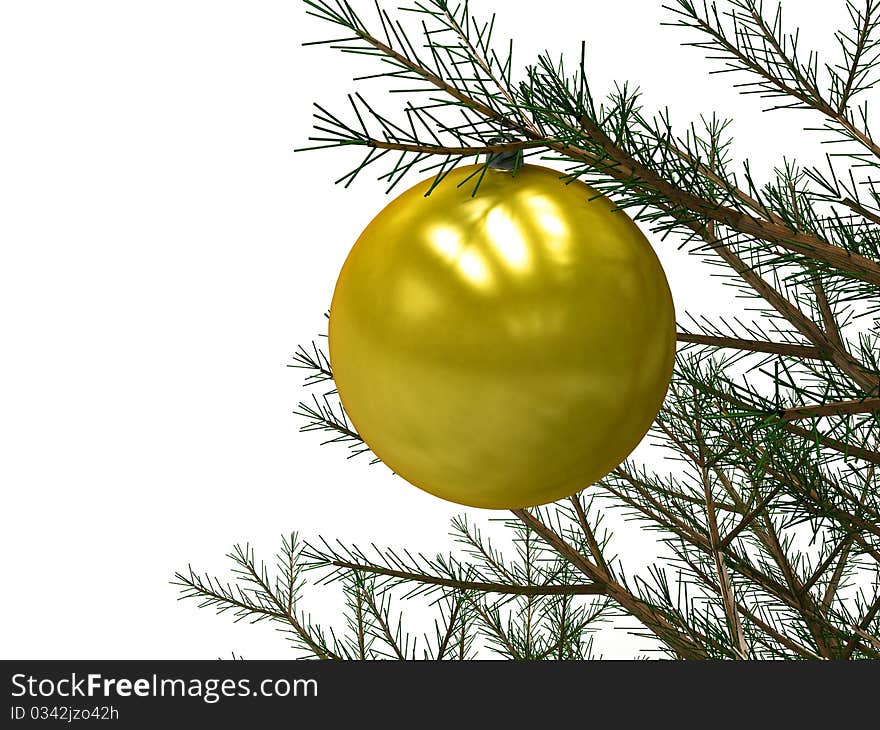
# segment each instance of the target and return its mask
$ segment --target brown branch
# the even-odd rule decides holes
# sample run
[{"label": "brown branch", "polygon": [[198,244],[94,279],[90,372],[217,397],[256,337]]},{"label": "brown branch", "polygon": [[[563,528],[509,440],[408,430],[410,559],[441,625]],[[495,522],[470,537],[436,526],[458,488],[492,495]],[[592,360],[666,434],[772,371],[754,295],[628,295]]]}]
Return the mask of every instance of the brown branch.
[{"label": "brown branch", "polygon": [[[603,483],[605,489],[626,504],[643,513],[654,522],[665,526],[679,536],[708,555],[712,555],[709,540],[686,526],[659,506],[647,489],[639,487],[639,481],[632,484],[644,500],[660,511],[655,514],[641,504],[615,489]],[[731,553],[725,550],[725,554],[730,562],[730,567],[790,608],[796,610],[803,618],[805,609],[802,596],[792,590],[792,584],[781,584],[751,564],[745,557]],[[787,558],[778,552],[778,540],[774,543],[770,536],[758,526],[753,529],[756,536],[772,555],[774,547],[777,551],[774,560],[788,563]],[[729,492],[741,506],[741,511],[746,512],[745,504],[728,479],[726,483]],[[836,636],[841,637],[840,630],[829,624],[823,623]],[[861,538],[857,538],[858,542],[870,552],[870,548]],[[793,569],[790,568],[789,576],[794,576]],[[816,620],[824,622],[824,618],[820,616]]]},{"label": "brown branch", "polygon": [[283,622],[288,622],[288,614],[282,610],[274,610],[239,600],[229,595],[219,592],[204,584],[196,583],[193,579],[178,573],[179,585],[183,586],[188,590],[192,591],[192,597],[198,596],[218,604],[223,603],[236,609]]},{"label": "brown branch", "polygon": [[670,138],[664,140],[664,148],[682,159],[699,171],[705,177],[723,189],[752,210],[770,221],[784,224],[784,220],[779,215],[768,209],[761,202],[735,186],[729,181],[717,174],[714,169],[715,161],[715,149],[711,150],[710,165],[705,165],[691,155],[671,143]]},{"label": "brown branch", "polygon": [[813,346],[790,343],[780,343],[757,341],[731,337],[713,336],[685,333],[677,333],[677,340],[682,343],[705,345],[714,347],[782,355],[807,359],[828,359],[827,355],[818,348]]},{"label": "brown branch", "polygon": [[520,151],[525,149],[548,146],[546,141],[535,142],[521,141],[482,146],[458,147],[435,145],[405,143],[374,139],[365,141],[364,146],[377,149],[424,154],[444,155],[452,157],[459,157],[501,154]]},{"label": "brown branch", "polygon": [[[773,638],[782,645],[806,659],[819,659],[823,658],[808,648],[801,645],[787,637],[759,618],[756,614],[737,601],[736,606],[737,611],[754,624],[762,631]],[[689,562],[689,566],[702,581],[715,592],[720,594],[721,588],[696,564]],[[762,643],[767,644],[766,639]]]},{"label": "brown branch", "polygon": [[[449,10],[445,10],[444,14],[450,24],[470,52],[472,57],[476,61],[502,94],[512,109],[520,110],[510,89],[502,83],[492,70],[491,65],[476,49],[467,34],[453,15]],[[526,115],[520,112],[520,118],[533,134],[540,136],[540,131]]]},{"label": "brown branch", "polygon": [[589,525],[583,505],[578,495],[574,495],[569,498],[575,511],[579,525],[584,536],[592,556],[596,561],[599,568],[603,570],[606,574],[610,575],[610,569],[606,562],[600,545],[591,526]]},{"label": "brown branch", "polygon": [[857,458],[875,465],[880,465],[880,453],[863,447],[855,446],[826,435],[821,434],[814,430],[806,429],[791,423],[785,423],[781,426],[787,431],[811,441],[817,442],[823,446],[839,453]]},{"label": "brown branch", "polygon": [[824,286],[820,277],[814,275],[813,282],[813,287],[816,295],[817,303],[822,319],[826,335],[840,347],[844,348],[843,342],[839,326],[835,317]]},{"label": "brown branch", "polygon": [[880,264],[872,260],[828,242],[811,233],[793,230],[783,223],[761,219],[722,205],[715,201],[698,196],[674,185],[645,165],[639,162],[618,146],[589,118],[583,117],[579,121],[585,133],[602,151],[602,157],[582,148],[554,142],[548,145],[551,149],[594,166],[617,179],[650,192],[654,191],[677,206],[748,236],[778,245],[789,251],[810,257],[840,271],[844,271],[869,283],[880,286]]},{"label": "brown branch", "polygon": [[[637,480],[630,483],[639,495],[651,509],[631,498],[626,494],[603,482],[602,487],[622,502],[643,514],[654,522],[664,527],[709,556],[714,556],[710,539],[689,526],[657,502],[650,488]],[[725,545],[723,550],[731,568],[748,580],[754,583],[768,593],[792,608],[797,608],[797,600],[788,587],[776,581],[751,564],[745,556],[741,556],[729,550],[730,545]],[[726,488],[741,504],[740,512],[745,513],[747,508],[739,495],[732,491],[732,485],[727,481]]]},{"label": "brown branch", "polygon": [[[646,485],[634,475],[628,472],[620,466],[610,474],[619,476],[631,483],[638,482],[646,487],[653,493],[661,494],[670,498],[691,504],[703,506],[703,499],[661,486],[655,483],[650,484],[650,486]],[[728,502],[715,501],[716,510],[717,509],[742,515],[746,512],[738,506]],[[607,488],[607,484],[604,478],[596,483]]]},{"label": "brown branch", "polygon": [[606,482],[600,482],[605,489],[623,501],[659,522],[665,520],[667,524],[678,535],[692,544],[708,550],[709,546],[706,538],[691,526],[672,513],[655,499],[649,487],[629,474],[624,470],[619,468],[615,472],[630,484],[657,513],[652,514],[639,504],[627,499],[625,495]]},{"label": "brown branch", "polygon": [[849,208],[854,212],[873,223],[880,225],[880,214],[870,209],[864,205],[848,197],[844,197],[838,202],[841,204]]},{"label": "brown branch", "polygon": [[771,519],[767,516],[763,517],[764,529],[753,531],[764,545],[780,569],[788,586],[796,607],[807,627],[821,655],[827,658],[833,658],[833,652],[838,643],[834,637],[828,637],[829,629],[833,629],[817,606],[811,594],[806,591],[784,549]]},{"label": "brown branch", "polygon": [[743,518],[737,526],[731,530],[719,544],[720,549],[725,550],[740,533],[752,524],[753,521],[761,515],[772,500],[781,490],[781,486],[778,486],[772,490],[747,514]]},{"label": "brown branch", "polygon": [[781,88],[784,92],[789,93],[803,101],[806,105],[823,114],[838,124],[876,156],[880,158],[880,148],[873,141],[867,133],[856,128],[845,114],[844,109],[836,109],[824,99],[819,89],[805,78],[798,67],[797,63],[786,54],[764,19],[757,10],[753,8],[751,14],[755,21],[761,29],[764,36],[794,75],[807,89],[811,93],[812,97],[791,92],[789,87],[771,75],[761,73],[764,77]]},{"label": "brown branch", "polygon": [[[809,592],[810,583],[801,582],[783,549],[772,521],[765,515],[763,519],[765,528],[752,530],[772,556],[782,571],[790,590],[790,595],[794,600],[794,607],[798,609],[821,653],[828,658],[834,658],[841,647],[843,632],[824,618],[828,608],[823,604],[818,604]],[[774,470],[771,463],[765,463],[763,453],[759,459],[767,473],[786,483],[799,483],[796,479],[786,479],[784,475]],[[726,434],[725,439],[739,447],[740,453],[750,459],[755,458],[732,437]],[[845,522],[850,518],[854,521],[865,522],[845,513],[845,518],[836,517]],[[830,514],[841,510],[829,509],[824,512]],[[858,535],[857,540],[860,544],[864,544],[863,539]],[[854,635],[853,639],[858,645],[858,640]],[[867,523],[871,527],[878,528]]]},{"label": "brown branch", "polygon": [[[731,568],[792,609],[798,612],[807,623],[810,619],[804,613],[806,609],[803,597],[791,588],[796,584],[796,579],[787,584],[781,584],[748,562],[745,557],[724,550]],[[661,512],[654,514],[642,505],[611,487],[604,487],[626,504],[641,512],[658,524],[664,525],[664,519],[668,521],[667,527],[709,556],[713,555],[709,539],[687,528],[682,529],[682,523],[658,506],[650,493],[634,485],[644,500]],[[758,526],[752,530],[778,564],[787,565],[789,577],[794,576],[794,572],[784,554],[780,552],[778,540],[774,541],[770,535]],[[728,480],[727,487],[730,494],[745,508],[745,504],[740,496],[733,490],[733,486]],[[823,624],[839,635],[841,633],[829,624]],[[825,621],[821,616],[816,621]],[[810,616],[815,617],[815,612],[811,612]]]},{"label": "brown branch", "polygon": [[[714,235],[713,227],[707,228],[694,221],[682,221],[686,226],[702,237],[715,253],[723,260],[748,284],[802,335],[860,387],[867,392],[874,392],[878,386],[878,375],[869,373],[848,351],[830,337],[799,309],[755,271],[729,247]],[[659,205],[670,213],[674,212],[670,207]]]},{"label": "brown branch", "polygon": [[454,633],[463,601],[463,597],[457,597],[450,613],[446,631],[438,646],[437,659],[442,660],[446,652]]},{"label": "brown branch", "polygon": [[851,536],[847,536],[842,543],[842,548],[838,562],[832,575],[825,592],[822,601],[822,607],[825,612],[829,610],[837,592],[849,557],[851,545],[853,541]]},{"label": "brown branch", "polygon": [[741,604],[737,604],[738,610],[751,622],[768,635],[772,637],[778,642],[806,659],[817,660],[822,660],[823,658],[808,648],[801,645],[787,637],[762,620],[754,613],[745,608]]},{"label": "brown branch", "polygon": [[[856,128],[846,116],[844,107],[836,109],[823,98],[818,88],[803,76],[797,64],[784,51],[761,14],[752,9],[751,15],[762,31],[765,41],[770,44],[791,72],[794,78],[806,88],[809,94],[805,93],[764,69],[759,63],[750,57],[702,18],[695,17],[698,26],[744,66],[777,88],[784,94],[796,99],[806,106],[815,110],[835,121],[876,156],[880,158],[880,149],[866,133]],[[842,96],[840,100],[844,101],[846,97]]]},{"label": "brown branch", "polygon": [[855,632],[844,648],[843,659],[850,659],[854,651],[859,644],[858,638],[868,627],[880,611],[880,596],[879,594],[874,602],[868,610],[860,623],[854,628]]},{"label": "brown branch", "polygon": [[[793,423],[789,420],[781,419],[775,422],[785,431],[819,444],[829,449],[845,455],[854,457],[875,465],[880,465],[880,452],[863,447],[849,444],[833,437],[820,433],[816,430],[807,429]],[[714,396],[732,405],[744,413],[753,413],[757,416],[761,413],[753,407],[732,396],[714,388],[710,390]]]},{"label": "brown branch", "polygon": [[880,563],[880,550],[874,547],[866,541],[863,535],[855,535],[854,540],[862,549],[866,554],[871,556],[879,565]]},{"label": "brown branch", "polygon": [[[830,608],[840,586],[854,540],[863,541],[863,537],[849,532],[841,541],[836,550],[829,554],[828,558],[814,574],[817,579],[827,568],[827,564],[834,556],[835,552],[839,551],[840,555],[836,566],[827,586],[821,605],[826,614]],[[864,506],[876,469],[872,464],[865,473],[865,489],[859,502],[860,507]],[[869,553],[874,552],[869,549]]]},{"label": "brown branch", "polygon": [[386,615],[376,603],[374,594],[363,586],[356,586],[356,588],[362,595],[363,600],[382,630],[382,632],[385,643],[393,649],[398,659],[405,661],[407,658],[392,632],[391,627],[388,622]]},{"label": "brown branch", "polygon": [[372,565],[352,563],[338,560],[329,563],[335,567],[425,584],[451,588],[461,591],[472,591],[513,595],[532,596],[581,595],[604,595],[604,589],[598,584],[560,585],[522,585],[486,582],[463,581],[418,573],[402,571]]},{"label": "brown branch", "polygon": [[[756,450],[755,454],[750,453],[748,449],[730,434],[722,431],[722,438],[748,460],[761,464],[766,473],[781,483],[794,488],[799,496],[804,500],[812,503],[824,515],[841,522],[855,532],[865,532],[880,537],[880,525],[852,513],[822,499],[820,492],[815,487],[806,485],[783,464],[777,467],[775,460],[762,449],[754,445]],[[852,500],[853,498],[832,481],[824,480],[825,485],[832,488],[844,497]],[[867,543],[857,540],[867,548]],[[863,505],[857,505],[860,509]]]},{"label": "brown branch", "polygon": [[688,634],[680,627],[676,626],[664,615],[655,608],[634,595],[627,589],[615,581],[597,565],[591,562],[549,527],[526,510],[515,510],[514,513],[523,523],[537,534],[561,556],[591,579],[604,586],[606,594],[626,611],[650,630],[665,644],[680,657],[688,659],[708,659],[709,657],[700,642]]},{"label": "brown branch", "polygon": [[[733,568],[796,610],[807,625],[811,635],[824,656],[830,657],[830,650],[825,640],[825,633],[822,629],[828,624],[816,610],[811,596],[805,595],[796,573],[781,544],[772,521],[764,514],[760,517],[763,527],[753,524],[752,531],[779,567],[785,579],[785,584],[781,584],[765,573],[755,568],[736,555],[731,555]],[[699,431],[699,421],[696,421],[697,441],[700,447],[700,453],[696,453],[670,431],[661,424],[667,434],[699,469],[704,470],[707,466],[702,450],[703,441]],[[742,498],[729,480],[724,480],[725,488],[736,501],[744,505]],[[708,553],[714,557],[711,538]]]},{"label": "brown branch", "polygon": [[880,638],[871,635],[862,629],[856,626],[855,630],[856,634],[865,639],[876,649],[880,652]]},{"label": "brown branch", "polygon": [[724,607],[732,642],[736,647],[742,659],[748,659],[748,648],[739,618],[733,586],[725,561],[718,528],[712,490],[712,486],[705,451],[705,441],[703,437],[699,416],[695,421],[695,433],[699,446],[699,468],[704,491],[706,517],[709,533],[710,547],[714,561],[720,589],[720,594]]},{"label": "brown branch", "polygon": [[279,610],[284,619],[288,622],[303,642],[313,651],[315,655],[325,660],[337,660],[342,658],[327,648],[317,643],[306,628],[297,619],[292,609],[288,609],[287,605],[278,598],[265,582],[254,566],[250,561],[246,561],[243,565],[255,583],[259,586],[263,593],[269,597]]},{"label": "brown branch", "polygon": [[[511,659],[519,661],[525,659],[518,651],[502,628],[491,615],[487,613],[485,607],[477,602],[470,600],[469,602],[480,618],[489,629],[495,636],[498,641],[503,645],[510,655]],[[461,648],[463,653],[464,646],[462,642]],[[462,637],[465,637],[463,632]]]},{"label": "brown branch", "polygon": [[880,411],[880,398],[868,398],[864,399],[827,403],[818,405],[787,408],[779,412],[777,417],[781,420],[786,422],[818,417],[875,413]]}]

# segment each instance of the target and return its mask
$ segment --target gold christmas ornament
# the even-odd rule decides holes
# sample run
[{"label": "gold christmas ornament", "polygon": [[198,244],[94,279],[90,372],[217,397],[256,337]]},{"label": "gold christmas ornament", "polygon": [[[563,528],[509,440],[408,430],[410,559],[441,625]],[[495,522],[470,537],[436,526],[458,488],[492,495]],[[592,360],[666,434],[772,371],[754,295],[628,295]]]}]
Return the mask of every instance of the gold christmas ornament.
[{"label": "gold christmas ornament", "polygon": [[633,221],[590,187],[578,181],[566,185],[554,170],[528,165],[514,172],[488,168],[475,197],[471,195],[480,166],[469,166],[452,172],[425,198],[432,181],[421,182],[389,204],[367,227],[344,262],[332,302],[329,329],[330,360],[341,401],[356,430],[380,459],[411,484],[444,499],[473,507],[515,509],[556,501],[586,487],[618,466],[643,438],[659,410],[670,381],[675,349],[675,316],[667,279],[651,246]]}]

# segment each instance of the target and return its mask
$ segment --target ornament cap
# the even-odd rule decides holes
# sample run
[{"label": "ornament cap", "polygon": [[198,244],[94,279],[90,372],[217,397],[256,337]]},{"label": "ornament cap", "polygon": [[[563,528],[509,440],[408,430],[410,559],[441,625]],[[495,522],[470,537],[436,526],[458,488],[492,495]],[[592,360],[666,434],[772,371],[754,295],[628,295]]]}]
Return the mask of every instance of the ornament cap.
[{"label": "ornament cap", "polygon": [[518,168],[518,159],[520,154],[519,150],[514,150],[495,154],[491,156],[489,162],[489,168],[502,171],[512,171]]},{"label": "ornament cap", "polygon": [[[519,162],[521,154],[521,149],[513,149],[489,155],[488,165],[490,169],[505,171],[513,171],[522,165]],[[497,137],[489,140],[489,144],[494,145],[499,145],[516,141],[509,138]]]}]

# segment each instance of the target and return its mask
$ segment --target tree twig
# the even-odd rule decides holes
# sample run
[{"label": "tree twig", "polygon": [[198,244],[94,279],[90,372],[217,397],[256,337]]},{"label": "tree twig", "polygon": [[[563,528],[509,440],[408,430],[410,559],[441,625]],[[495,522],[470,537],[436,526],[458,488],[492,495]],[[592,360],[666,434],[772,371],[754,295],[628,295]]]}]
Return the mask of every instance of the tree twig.
[{"label": "tree twig", "polygon": [[393,569],[369,564],[361,564],[338,560],[329,562],[330,565],[347,570],[369,573],[422,584],[440,586],[462,591],[527,596],[592,595],[601,595],[605,593],[603,587],[597,583],[566,585],[518,585],[514,583],[502,583],[467,581]]}]

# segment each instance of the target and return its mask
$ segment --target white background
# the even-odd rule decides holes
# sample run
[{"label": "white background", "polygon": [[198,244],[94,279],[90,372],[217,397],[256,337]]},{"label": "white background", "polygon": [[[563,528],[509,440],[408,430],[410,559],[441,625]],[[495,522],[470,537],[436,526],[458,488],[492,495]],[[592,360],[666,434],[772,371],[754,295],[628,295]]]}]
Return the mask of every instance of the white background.
[{"label": "white background", "polygon": [[[354,162],[353,151],[294,154],[308,137],[313,100],[341,110],[364,59],[300,45],[338,32],[306,17],[299,1],[149,0],[0,0],[0,535],[3,558],[0,652],[4,658],[213,658],[234,652],[249,658],[288,657],[291,649],[270,627],[242,625],[177,600],[171,574],[191,562],[198,568],[224,571],[223,555],[236,541],[250,541],[268,558],[285,531],[407,547],[429,553],[449,548],[448,519],[462,509],[434,499],[362,460],[349,462],[340,448],[321,448],[290,413],[301,396],[299,373],[284,367],[297,346],[321,332],[339,265],[362,229],[387,201],[381,184],[366,176],[348,191],[332,184]],[[799,131],[810,120],[801,112],[762,114],[759,100],[737,96],[696,50],[678,47],[688,33],[659,25],[668,15],[655,0],[510,2],[473,0],[475,13],[499,10],[499,37],[515,36],[521,65],[548,46],[575,59],[585,38],[596,92],[608,90],[614,79],[642,85],[648,110],[669,106],[681,126],[702,113],[736,117],[737,154],[750,156],[759,175],[788,155],[822,159],[815,140]],[[735,311],[742,307],[698,262],[655,238],[680,312]],[[806,31],[801,42],[834,51],[830,35],[844,3],[787,3]],[[622,526],[614,547],[625,559],[650,557],[650,539]],[[647,645],[610,630],[596,640],[604,656],[626,656]],[[361,90],[381,107],[396,103],[381,80]],[[311,605],[318,619],[333,621],[336,608],[318,594]],[[370,18],[371,0],[354,0]],[[477,522],[493,515],[474,511]]]}]

